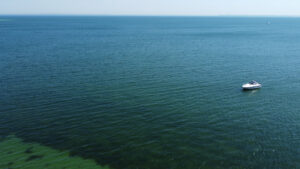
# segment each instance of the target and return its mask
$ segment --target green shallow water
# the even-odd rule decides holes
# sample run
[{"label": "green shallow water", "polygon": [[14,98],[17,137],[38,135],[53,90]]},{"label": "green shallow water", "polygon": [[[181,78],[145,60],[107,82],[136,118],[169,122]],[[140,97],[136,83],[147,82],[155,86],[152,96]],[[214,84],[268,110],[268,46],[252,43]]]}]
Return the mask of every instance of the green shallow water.
[{"label": "green shallow water", "polygon": [[[79,159],[88,159],[94,161],[99,165],[119,169],[159,169],[163,168],[176,169],[214,168],[221,169],[239,168],[255,169],[259,168],[276,169],[282,168],[290,169],[299,167],[300,151],[300,113],[300,78],[300,18],[201,17],[77,17],[56,16],[30,17],[0,16],[10,22],[0,22],[0,137],[14,136],[22,140],[17,145],[37,144],[54,153],[67,152]],[[251,80],[255,80],[263,84],[263,88],[257,91],[243,92],[240,85]],[[78,164],[66,155],[62,155],[57,160],[72,166]],[[26,157],[22,157],[19,167],[27,167]],[[40,155],[44,150],[37,149],[35,154]],[[41,157],[31,161],[37,165]],[[11,148],[16,151],[23,148],[17,146]],[[0,162],[6,167],[10,161]],[[23,156],[25,151],[20,151]]]},{"label": "green shallow water", "polygon": [[70,152],[66,152],[60,151],[35,143],[27,143],[20,139],[12,135],[0,141],[0,168],[20,169],[39,169],[43,168],[48,169],[103,169],[110,169],[107,166],[103,167],[98,165],[94,160],[83,159],[79,157],[73,156],[70,155]]}]

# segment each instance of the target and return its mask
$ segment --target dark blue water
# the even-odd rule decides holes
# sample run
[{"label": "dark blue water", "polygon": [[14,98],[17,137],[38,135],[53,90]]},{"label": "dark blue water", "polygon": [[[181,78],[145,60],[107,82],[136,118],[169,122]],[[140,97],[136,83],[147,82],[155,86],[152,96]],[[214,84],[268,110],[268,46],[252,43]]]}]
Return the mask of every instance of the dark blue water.
[{"label": "dark blue water", "polygon": [[[299,168],[300,162],[300,18],[185,17],[34,17],[0,16],[0,136],[15,135],[27,142],[36,142],[56,149],[71,151],[73,155],[95,160],[102,165],[108,165],[114,169],[134,168],[149,169],[168,168],[172,169],[219,168],[248,168],[252,169],[263,168]],[[241,90],[241,84],[254,79],[263,84],[263,89],[246,93]]]}]

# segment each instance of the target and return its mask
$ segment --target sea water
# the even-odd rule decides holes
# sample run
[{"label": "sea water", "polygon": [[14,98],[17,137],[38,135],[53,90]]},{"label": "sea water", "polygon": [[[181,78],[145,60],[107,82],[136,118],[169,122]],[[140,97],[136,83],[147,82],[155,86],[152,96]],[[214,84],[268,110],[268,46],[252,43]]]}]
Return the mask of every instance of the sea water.
[{"label": "sea water", "polygon": [[[0,16],[0,135],[5,146],[0,148],[6,152],[9,143],[14,151],[15,144],[20,145],[21,141],[13,142],[8,139],[16,137],[27,145],[36,144],[52,148],[51,152],[66,151],[72,156],[95,161],[100,165],[118,169],[155,169],[236,168],[270,168],[295,168],[300,167],[300,18],[244,17],[118,17],[90,16]],[[241,90],[241,84],[254,79],[264,86],[259,90],[246,92]],[[33,160],[43,160],[46,150],[28,162],[24,156],[23,163],[18,162],[18,168],[30,168]],[[62,161],[70,163],[70,159],[65,157],[46,161],[45,169]],[[11,161],[0,160],[0,166],[8,168]]]}]

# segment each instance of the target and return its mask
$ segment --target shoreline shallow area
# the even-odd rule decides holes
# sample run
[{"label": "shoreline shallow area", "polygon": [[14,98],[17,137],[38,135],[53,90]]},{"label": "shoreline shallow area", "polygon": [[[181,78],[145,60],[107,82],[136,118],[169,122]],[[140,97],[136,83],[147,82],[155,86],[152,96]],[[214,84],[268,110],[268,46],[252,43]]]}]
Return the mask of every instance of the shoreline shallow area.
[{"label": "shoreline shallow area", "polygon": [[23,140],[12,135],[0,141],[0,168],[26,169],[42,169],[40,168],[49,169],[58,169],[56,168],[67,169],[109,169],[108,165],[103,167],[98,165],[94,160],[86,159],[80,158],[82,157],[70,156],[70,152],[56,150],[49,147],[45,146],[35,143],[28,143],[21,141]]}]

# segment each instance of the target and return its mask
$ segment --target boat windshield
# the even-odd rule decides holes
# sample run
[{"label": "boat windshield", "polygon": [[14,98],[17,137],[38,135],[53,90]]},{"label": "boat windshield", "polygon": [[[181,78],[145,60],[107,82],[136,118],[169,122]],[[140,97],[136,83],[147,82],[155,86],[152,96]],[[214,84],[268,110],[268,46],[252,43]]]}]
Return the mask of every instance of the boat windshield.
[{"label": "boat windshield", "polygon": [[252,84],[257,84],[257,82],[255,81],[252,81],[248,83]]}]

